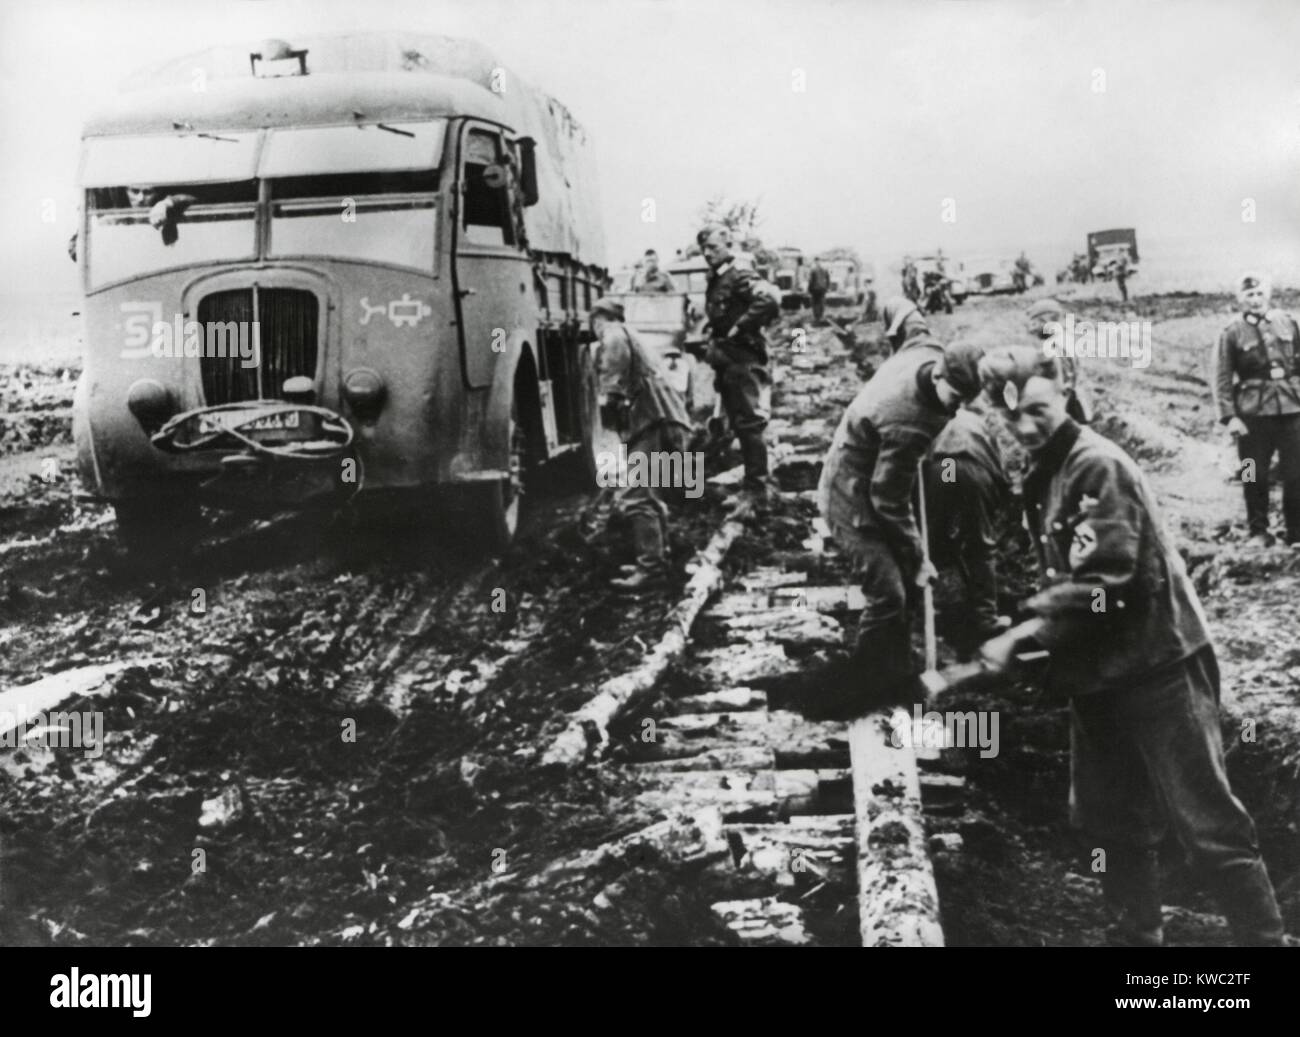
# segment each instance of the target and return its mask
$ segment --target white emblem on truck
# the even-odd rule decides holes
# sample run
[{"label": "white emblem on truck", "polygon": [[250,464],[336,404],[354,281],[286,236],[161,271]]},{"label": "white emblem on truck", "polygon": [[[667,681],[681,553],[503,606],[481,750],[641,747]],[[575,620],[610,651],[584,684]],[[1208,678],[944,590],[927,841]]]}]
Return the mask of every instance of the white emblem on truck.
[{"label": "white emblem on truck", "polygon": [[412,299],[408,293],[404,293],[401,299],[391,300],[385,305],[371,306],[367,297],[362,297],[359,302],[364,311],[359,322],[363,325],[368,324],[372,316],[386,315],[396,327],[415,327],[421,319],[432,314],[432,307],[419,299]]}]

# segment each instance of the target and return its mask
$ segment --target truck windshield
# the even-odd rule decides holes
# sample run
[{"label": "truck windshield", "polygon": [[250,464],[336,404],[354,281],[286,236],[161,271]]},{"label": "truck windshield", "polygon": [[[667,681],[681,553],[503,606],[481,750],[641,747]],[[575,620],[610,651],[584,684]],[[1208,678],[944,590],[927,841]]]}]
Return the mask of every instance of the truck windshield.
[{"label": "truck windshield", "polygon": [[252,180],[235,184],[138,184],[93,188],[87,191],[89,223],[88,257],[90,288],[174,267],[216,260],[238,260],[256,257],[255,226],[257,187]]},{"label": "truck windshield", "polygon": [[415,268],[427,273],[432,271],[435,251],[437,172],[429,170],[416,172],[351,174],[289,177],[271,181],[271,229],[269,255],[279,258],[291,256],[324,256],[360,259]]}]

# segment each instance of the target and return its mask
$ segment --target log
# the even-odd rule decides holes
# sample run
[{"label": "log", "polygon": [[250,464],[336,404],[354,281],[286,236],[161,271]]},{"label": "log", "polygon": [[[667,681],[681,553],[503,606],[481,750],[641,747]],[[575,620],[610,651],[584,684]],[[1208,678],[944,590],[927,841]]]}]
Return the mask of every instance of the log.
[{"label": "log", "polygon": [[722,582],[721,563],[732,544],[743,530],[743,520],[752,513],[752,503],[743,500],[731,513],[721,528],[693,561],[694,570],[683,597],[669,615],[668,630],[643,661],[630,672],[604,681],[593,699],[570,716],[564,728],[553,741],[542,758],[543,765],[557,765],[569,768],[575,767],[604,752],[609,744],[608,726],[631,704],[651,691],[669,665],[684,655],[691,627],[704,605]]},{"label": "log", "polygon": [[677,715],[693,713],[728,712],[765,709],[767,705],[767,693],[746,686],[669,700],[665,706],[670,715]]},{"label": "log", "polygon": [[638,763],[634,769],[639,772],[674,772],[700,770],[719,770],[755,768],[775,769],[776,765],[776,754],[770,747],[754,746],[731,746],[720,748],[701,746],[699,752],[690,755]]},{"label": "log", "polygon": [[944,940],[939,918],[938,900],[922,817],[920,790],[915,758],[910,746],[894,747],[891,743],[891,728],[887,715],[878,711],[854,722],[849,728],[857,830],[857,869],[861,940],[864,946],[943,946]]},{"label": "log", "polygon": [[846,771],[806,769],[802,770],[758,771],[716,770],[642,773],[640,782],[646,789],[637,796],[637,802],[645,808],[666,812],[715,805],[727,821],[767,819],[771,820],[824,813],[823,800],[835,793],[848,776]]},{"label": "log", "polygon": [[141,657],[137,658],[68,669],[25,685],[10,688],[0,693],[0,737],[16,730],[38,714],[47,712],[70,698],[101,695],[111,691],[113,678],[130,668],[143,668],[162,662],[158,657]]},{"label": "log", "polygon": [[716,918],[732,932],[744,946],[803,946],[811,943],[811,937],[806,928],[802,909],[797,905],[782,902],[773,897],[714,903],[711,908]]},{"label": "log", "polygon": [[801,668],[798,662],[789,658],[781,645],[770,642],[760,642],[752,644],[729,645],[722,648],[701,652],[696,656],[705,679],[715,685],[726,685],[740,682],[749,684],[797,673]]},{"label": "log", "polygon": [[780,587],[785,587],[807,583],[807,574],[803,572],[794,572],[780,569],[765,567],[760,567],[749,573],[740,577],[739,582],[744,589],[750,591],[768,590]]},{"label": "log", "polygon": [[853,858],[854,854],[855,820],[852,814],[801,818],[782,824],[732,823],[723,827],[731,849],[731,864],[739,873],[758,873],[781,887],[809,886],[824,883],[846,888],[852,887],[854,879]]}]

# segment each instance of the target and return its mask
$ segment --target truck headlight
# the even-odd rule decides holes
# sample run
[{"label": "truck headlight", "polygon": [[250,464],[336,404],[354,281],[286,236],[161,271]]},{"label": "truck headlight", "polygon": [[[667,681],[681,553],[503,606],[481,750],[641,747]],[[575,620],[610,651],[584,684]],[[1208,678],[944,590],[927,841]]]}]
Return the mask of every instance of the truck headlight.
[{"label": "truck headlight", "polygon": [[352,412],[361,420],[373,420],[381,408],[386,396],[386,386],[381,376],[371,368],[358,368],[350,371],[345,375],[343,383],[343,394]]},{"label": "truck headlight", "polygon": [[131,385],[127,394],[127,407],[148,435],[156,432],[176,411],[176,407],[169,391],[154,379],[139,379]]}]

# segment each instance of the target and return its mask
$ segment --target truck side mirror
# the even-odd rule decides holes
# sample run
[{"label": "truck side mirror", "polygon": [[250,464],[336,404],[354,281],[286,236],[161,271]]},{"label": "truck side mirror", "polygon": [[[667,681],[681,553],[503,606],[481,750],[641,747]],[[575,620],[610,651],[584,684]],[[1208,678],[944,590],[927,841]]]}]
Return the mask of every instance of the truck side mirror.
[{"label": "truck side mirror", "polygon": [[520,137],[517,142],[520,150],[521,166],[521,174],[520,179],[524,202],[525,206],[533,206],[539,199],[535,150],[535,140],[530,137]]}]

